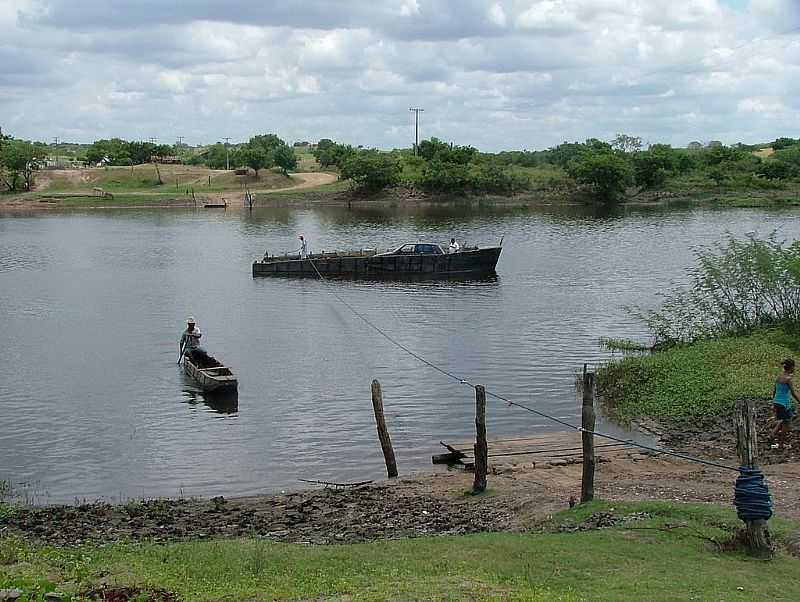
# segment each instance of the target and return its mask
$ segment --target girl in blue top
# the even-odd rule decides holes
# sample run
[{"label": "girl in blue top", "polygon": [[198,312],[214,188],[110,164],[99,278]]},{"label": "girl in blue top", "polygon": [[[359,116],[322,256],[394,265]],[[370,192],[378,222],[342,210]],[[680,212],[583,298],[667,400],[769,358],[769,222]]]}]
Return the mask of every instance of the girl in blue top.
[{"label": "girl in blue top", "polygon": [[769,440],[773,441],[777,439],[777,443],[772,445],[773,448],[777,447],[782,449],[785,445],[786,439],[790,429],[790,425],[795,413],[792,403],[792,397],[800,403],[799,399],[792,382],[792,378],[795,368],[795,363],[793,359],[787,358],[782,363],[784,370],[776,379],[773,397],[773,404],[777,421],[775,426],[770,434]]}]

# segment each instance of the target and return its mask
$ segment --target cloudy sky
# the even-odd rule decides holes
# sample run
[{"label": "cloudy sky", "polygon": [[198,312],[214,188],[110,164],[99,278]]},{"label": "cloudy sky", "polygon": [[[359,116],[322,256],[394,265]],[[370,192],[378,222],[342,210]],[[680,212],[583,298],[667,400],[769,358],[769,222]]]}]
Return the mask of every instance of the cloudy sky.
[{"label": "cloudy sky", "polygon": [[112,136],[173,142],[181,135],[190,144],[213,142],[227,136],[238,142],[255,133],[275,132],[290,142],[330,137],[338,141],[387,148],[409,146],[413,139],[413,106],[423,107],[419,133],[488,150],[545,148],[565,140],[609,139],[619,132],[641,136],[647,141],[686,145],[690,140],[758,143],[784,135],[800,137],[800,0],[130,0],[0,0],[0,128],[20,138],[85,142]]}]

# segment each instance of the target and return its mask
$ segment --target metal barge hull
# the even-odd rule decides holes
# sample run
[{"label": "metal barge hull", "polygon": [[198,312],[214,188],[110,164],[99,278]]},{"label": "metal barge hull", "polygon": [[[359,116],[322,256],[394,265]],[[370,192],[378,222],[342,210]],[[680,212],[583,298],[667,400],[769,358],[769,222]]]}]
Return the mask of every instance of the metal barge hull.
[{"label": "metal barge hull", "polygon": [[264,276],[318,277],[318,273],[327,277],[371,278],[430,277],[470,276],[474,277],[494,274],[501,251],[501,247],[488,247],[449,254],[379,254],[367,252],[363,254],[325,254],[311,255],[308,259],[292,258],[267,258],[253,263],[252,269],[253,277]]}]

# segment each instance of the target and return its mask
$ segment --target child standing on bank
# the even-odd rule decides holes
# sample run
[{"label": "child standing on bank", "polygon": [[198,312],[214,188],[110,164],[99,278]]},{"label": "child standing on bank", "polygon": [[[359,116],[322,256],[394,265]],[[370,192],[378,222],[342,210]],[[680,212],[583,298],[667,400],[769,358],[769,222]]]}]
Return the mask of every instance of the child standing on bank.
[{"label": "child standing on bank", "polygon": [[791,380],[795,369],[794,359],[788,358],[782,361],[783,371],[776,379],[773,398],[773,404],[777,422],[770,434],[769,441],[777,441],[770,447],[783,449],[790,429],[790,425],[795,413],[792,403],[792,397],[800,403],[797,393]]}]

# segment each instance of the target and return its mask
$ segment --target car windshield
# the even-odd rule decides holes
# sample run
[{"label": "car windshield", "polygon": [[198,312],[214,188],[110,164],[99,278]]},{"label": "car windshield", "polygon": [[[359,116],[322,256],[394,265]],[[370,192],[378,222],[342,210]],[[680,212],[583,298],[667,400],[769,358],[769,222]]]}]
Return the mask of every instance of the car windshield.
[{"label": "car windshield", "polygon": [[442,251],[439,245],[431,244],[404,244],[393,253],[396,254],[442,254]]}]

